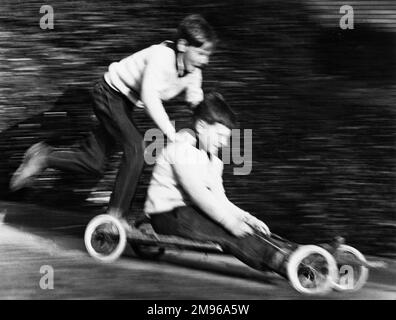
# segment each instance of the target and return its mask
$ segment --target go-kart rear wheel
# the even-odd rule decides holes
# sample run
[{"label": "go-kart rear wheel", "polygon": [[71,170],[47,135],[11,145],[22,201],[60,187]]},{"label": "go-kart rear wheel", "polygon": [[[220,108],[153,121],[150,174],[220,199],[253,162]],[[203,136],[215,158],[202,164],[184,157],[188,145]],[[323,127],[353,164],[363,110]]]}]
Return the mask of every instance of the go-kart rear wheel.
[{"label": "go-kart rear wheel", "polygon": [[160,258],[165,252],[165,248],[163,247],[144,245],[131,243],[130,245],[138,257],[145,259],[155,260],[156,259]]},{"label": "go-kart rear wheel", "polygon": [[84,240],[87,251],[94,259],[104,262],[112,262],[119,258],[125,249],[127,239],[125,230],[120,221],[116,218],[108,214],[104,214],[94,217],[89,223],[85,231]]},{"label": "go-kart rear wheel", "polygon": [[[367,262],[363,254],[355,248],[351,246],[342,244],[338,247],[336,252],[334,255],[336,260],[338,264],[338,268],[340,272],[340,277],[333,284],[333,288],[338,291],[347,291],[351,292],[356,291],[363,287],[367,280],[369,271],[367,267],[358,264],[358,260],[365,262]],[[339,262],[343,260],[346,261],[355,261],[357,263]]]},{"label": "go-kart rear wheel", "polygon": [[299,292],[311,295],[319,295],[328,293],[332,288],[333,282],[338,280],[338,271],[336,262],[333,256],[327,251],[319,246],[311,245],[302,245],[289,256],[287,267],[287,273],[289,280],[294,288]]}]

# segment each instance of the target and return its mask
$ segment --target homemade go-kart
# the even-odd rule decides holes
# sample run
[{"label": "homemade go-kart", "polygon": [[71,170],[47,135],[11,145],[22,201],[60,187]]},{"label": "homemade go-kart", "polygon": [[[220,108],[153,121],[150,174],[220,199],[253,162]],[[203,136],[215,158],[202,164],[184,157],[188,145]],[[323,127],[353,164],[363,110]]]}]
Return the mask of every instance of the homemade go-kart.
[{"label": "homemade go-kart", "polygon": [[[304,294],[318,295],[327,293],[332,290],[343,291],[357,291],[366,283],[368,276],[368,268],[375,265],[366,261],[365,257],[356,249],[343,243],[343,238],[335,239],[335,245],[299,245],[291,242],[275,234],[265,236],[257,233],[258,237],[269,244],[269,256],[273,259],[270,270],[275,272],[289,280],[293,288]],[[168,248],[201,251],[207,253],[224,253],[220,245],[212,242],[200,242],[179,237],[157,234],[151,229],[147,227],[147,221],[143,220],[135,223],[131,233],[127,235],[120,221],[115,217],[105,214],[94,217],[87,226],[84,239],[88,253],[94,258],[103,262],[112,262],[119,258],[123,253],[127,243],[132,247],[137,256],[152,259],[159,258]]]}]

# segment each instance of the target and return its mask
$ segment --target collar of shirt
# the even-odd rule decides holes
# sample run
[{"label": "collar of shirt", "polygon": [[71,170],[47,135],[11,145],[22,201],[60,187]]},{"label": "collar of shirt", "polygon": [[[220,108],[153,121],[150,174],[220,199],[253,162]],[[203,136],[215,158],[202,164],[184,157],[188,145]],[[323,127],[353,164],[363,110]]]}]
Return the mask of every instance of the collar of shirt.
[{"label": "collar of shirt", "polygon": [[176,66],[179,78],[180,77],[182,77],[186,75],[187,73],[185,69],[184,63],[183,60],[183,54],[179,53],[181,52],[176,52]]},{"label": "collar of shirt", "polygon": [[175,66],[179,77],[183,77],[187,75],[189,73],[185,69],[183,58],[183,54],[181,53],[177,50],[177,46],[175,42],[168,40],[167,40],[162,43],[173,50],[174,51],[176,58],[176,66]]}]

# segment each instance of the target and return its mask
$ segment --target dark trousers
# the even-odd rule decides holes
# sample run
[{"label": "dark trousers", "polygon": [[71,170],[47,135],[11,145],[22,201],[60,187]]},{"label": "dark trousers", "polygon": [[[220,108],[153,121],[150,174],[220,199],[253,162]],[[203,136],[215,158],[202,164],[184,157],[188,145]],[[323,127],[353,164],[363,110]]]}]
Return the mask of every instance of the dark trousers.
[{"label": "dark trousers", "polygon": [[132,116],[132,111],[134,106],[127,98],[110,87],[103,78],[94,86],[93,95],[93,110],[99,122],[98,128],[93,132],[89,136],[79,147],[72,151],[58,151],[55,149],[51,152],[48,158],[48,167],[77,172],[96,174],[102,174],[107,156],[108,152],[113,149],[116,141],[121,142],[123,150],[123,154],[111,196],[109,205],[109,209],[113,209],[118,211],[124,216],[128,213],[144,164],[144,151],[143,138],[134,123]]},{"label": "dark trousers", "polygon": [[222,248],[224,252],[234,256],[251,267],[258,270],[272,270],[284,276],[286,275],[286,260],[292,251],[297,248],[296,244],[283,240],[271,238],[261,234],[248,235],[242,238],[239,238],[231,234],[220,225],[215,222],[205,215],[202,211],[195,207],[186,206],[177,208],[173,211],[151,215],[151,222],[154,230],[159,234],[174,235],[194,240],[203,241],[211,241],[219,244]]}]

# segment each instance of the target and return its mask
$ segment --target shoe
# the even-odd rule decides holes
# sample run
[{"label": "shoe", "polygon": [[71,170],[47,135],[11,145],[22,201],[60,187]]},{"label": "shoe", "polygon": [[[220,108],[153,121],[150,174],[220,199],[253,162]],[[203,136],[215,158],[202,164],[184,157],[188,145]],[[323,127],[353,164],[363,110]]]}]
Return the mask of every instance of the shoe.
[{"label": "shoe", "polygon": [[49,146],[42,142],[35,144],[29,148],[26,152],[22,163],[15,172],[12,177],[10,183],[10,187],[11,191],[16,191],[27,186],[28,184],[32,182],[34,177],[36,176],[45,169],[48,155],[51,149]]}]

